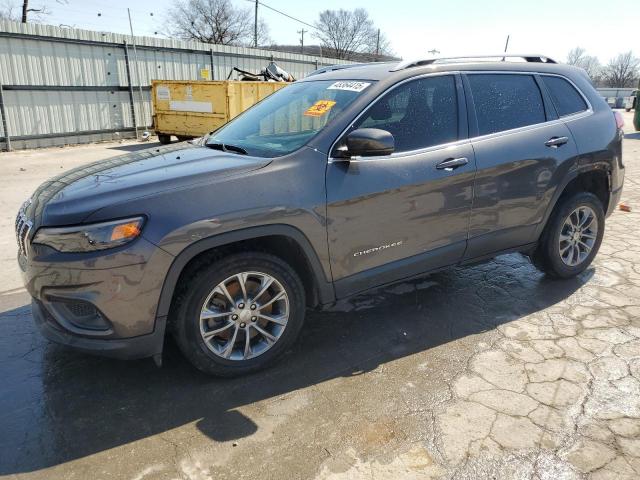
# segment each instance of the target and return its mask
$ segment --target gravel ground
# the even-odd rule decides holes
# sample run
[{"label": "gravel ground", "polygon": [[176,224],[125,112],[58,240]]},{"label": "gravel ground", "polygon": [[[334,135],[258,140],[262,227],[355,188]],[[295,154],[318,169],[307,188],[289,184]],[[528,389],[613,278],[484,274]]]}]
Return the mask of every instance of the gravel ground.
[{"label": "gravel ground", "polygon": [[625,141],[626,180],[623,200],[631,206],[631,213],[616,211],[608,221],[604,242],[592,268],[573,281],[553,281],[542,276],[520,255],[506,255],[479,267],[454,269],[356,297],[326,313],[311,313],[300,341],[283,362],[266,372],[234,380],[210,379],[193,370],[169,343],[163,368],[157,369],[151,361],[119,362],[75,353],[46,342],[34,331],[25,293],[18,279],[12,225],[14,213],[36,184],[60,170],[90,159],[105,158],[139,144],[100,145],[0,155],[0,175],[11,180],[1,193],[0,267],[5,271],[0,296],[0,477],[39,479],[121,478],[126,479],[426,479],[430,478],[475,479],[636,479],[640,477],[640,166],[640,133],[631,133],[631,114],[625,114],[629,132]]}]

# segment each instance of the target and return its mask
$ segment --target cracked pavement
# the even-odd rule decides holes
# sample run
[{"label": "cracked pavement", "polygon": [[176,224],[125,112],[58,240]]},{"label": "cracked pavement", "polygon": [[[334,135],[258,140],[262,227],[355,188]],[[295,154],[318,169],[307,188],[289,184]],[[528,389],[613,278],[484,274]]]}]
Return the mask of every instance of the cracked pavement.
[{"label": "cracked pavement", "polygon": [[[520,255],[508,255],[474,267],[452,269],[362,295],[340,304],[330,312],[309,314],[301,340],[279,365],[262,373],[234,380],[210,379],[193,370],[170,343],[162,370],[149,361],[122,362],[86,356],[48,343],[35,333],[25,295],[9,266],[0,297],[0,477],[34,479],[118,478],[137,480],[174,479],[433,479],[640,479],[640,171],[640,133],[631,133],[631,115],[625,114],[628,132],[624,147],[626,178],[623,199],[633,210],[629,213],[617,211],[608,219],[604,241],[592,267],[575,280],[548,280]],[[81,147],[54,152],[3,154],[2,170],[17,169],[25,155],[43,179],[54,172],[39,167],[39,155],[84,155]],[[3,194],[2,206],[13,209],[2,219],[1,242],[9,245],[13,234],[5,225],[26,192],[18,182]],[[104,149],[94,155],[115,154]]]}]

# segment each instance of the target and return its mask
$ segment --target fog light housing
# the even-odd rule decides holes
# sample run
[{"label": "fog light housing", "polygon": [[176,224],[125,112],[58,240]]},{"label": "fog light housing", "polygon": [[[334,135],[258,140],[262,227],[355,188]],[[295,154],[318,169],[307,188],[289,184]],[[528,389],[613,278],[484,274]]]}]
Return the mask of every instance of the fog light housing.
[{"label": "fog light housing", "polygon": [[99,332],[105,332],[111,329],[110,323],[93,304],[87,301],[74,299],[48,298],[47,304],[54,315],[62,325],[69,329],[69,325],[63,325],[67,323],[79,330],[87,330]]}]

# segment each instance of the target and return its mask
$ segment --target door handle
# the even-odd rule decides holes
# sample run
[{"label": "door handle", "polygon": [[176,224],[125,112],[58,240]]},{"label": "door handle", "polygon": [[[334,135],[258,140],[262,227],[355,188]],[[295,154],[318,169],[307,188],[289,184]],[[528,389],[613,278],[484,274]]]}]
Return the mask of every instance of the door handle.
[{"label": "door handle", "polygon": [[468,163],[468,159],[465,157],[456,158],[448,159],[436,165],[436,169],[443,170],[451,171],[457,168],[465,165]]},{"label": "door handle", "polygon": [[569,141],[568,137],[553,137],[546,141],[545,144],[546,146],[556,148],[567,143]]}]

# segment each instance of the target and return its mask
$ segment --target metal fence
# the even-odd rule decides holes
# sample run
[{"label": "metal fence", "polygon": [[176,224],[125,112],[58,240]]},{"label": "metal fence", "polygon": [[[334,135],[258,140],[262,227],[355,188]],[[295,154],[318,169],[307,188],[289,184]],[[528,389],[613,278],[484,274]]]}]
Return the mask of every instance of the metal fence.
[{"label": "metal fence", "polygon": [[150,83],[152,79],[196,80],[201,79],[224,80],[234,66],[249,71],[260,71],[272,59],[298,79],[322,66],[348,62],[341,60],[250,48],[235,47],[147,37],[133,37],[119,34],[62,28],[47,25],[23,24],[0,19],[0,149],[40,147],[98,141],[134,136],[136,126],[151,127]]},{"label": "metal fence", "polygon": [[598,93],[605,98],[608,104],[613,108],[623,108],[624,106],[625,99],[630,96],[635,89],[633,88],[597,88]]}]

